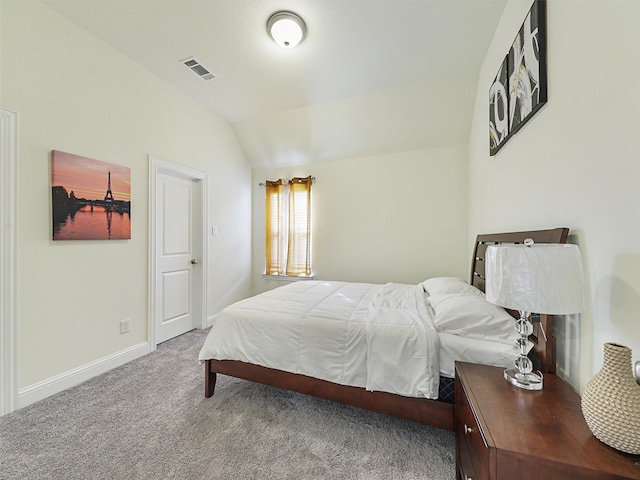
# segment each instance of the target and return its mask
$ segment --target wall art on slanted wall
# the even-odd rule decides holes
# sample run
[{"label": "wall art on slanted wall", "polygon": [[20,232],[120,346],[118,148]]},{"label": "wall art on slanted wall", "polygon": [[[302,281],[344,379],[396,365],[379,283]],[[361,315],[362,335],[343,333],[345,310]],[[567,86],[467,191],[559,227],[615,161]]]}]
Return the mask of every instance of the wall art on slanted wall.
[{"label": "wall art on slanted wall", "polygon": [[51,154],[53,240],[98,240],[131,239],[130,199],[131,195],[130,168],[54,150]]},{"label": "wall art on slanted wall", "polygon": [[489,126],[490,148],[490,155],[495,155],[506,140],[509,131],[508,124],[509,120],[508,103],[508,95],[507,91],[508,87],[508,56],[506,56],[490,88],[489,97]]},{"label": "wall art on slanted wall", "polygon": [[494,80],[490,88],[489,99],[489,137],[490,155],[495,155],[500,149],[547,101],[546,35],[546,0],[535,0]]},{"label": "wall art on slanted wall", "polygon": [[512,45],[509,55],[509,135],[516,133],[547,101],[546,40],[546,0],[535,0]]}]

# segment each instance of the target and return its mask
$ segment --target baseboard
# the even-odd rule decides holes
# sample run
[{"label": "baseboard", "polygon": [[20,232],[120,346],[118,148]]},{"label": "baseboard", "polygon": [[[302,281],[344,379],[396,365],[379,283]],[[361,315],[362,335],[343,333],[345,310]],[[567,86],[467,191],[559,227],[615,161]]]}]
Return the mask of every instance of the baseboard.
[{"label": "baseboard", "polygon": [[202,329],[204,329],[208,328],[212,326],[215,320],[218,315],[218,313],[215,314],[206,318],[206,324],[202,326]]},{"label": "baseboard", "polygon": [[566,380],[567,376],[566,371],[559,365],[557,365],[556,370],[556,376],[564,380]]},{"label": "baseboard", "polygon": [[90,363],[50,378],[19,390],[18,397],[18,408],[24,407],[74,386],[112,369],[118,367],[143,356],[150,352],[149,343],[143,342],[116,353],[107,356]]}]

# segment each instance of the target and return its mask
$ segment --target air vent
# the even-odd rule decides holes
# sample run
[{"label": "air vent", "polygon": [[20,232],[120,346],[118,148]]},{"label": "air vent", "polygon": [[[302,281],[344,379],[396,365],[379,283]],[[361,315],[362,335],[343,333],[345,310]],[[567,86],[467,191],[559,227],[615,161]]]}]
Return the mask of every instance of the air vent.
[{"label": "air vent", "polygon": [[208,69],[201,65],[199,61],[193,57],[189,57],[180,61],[182,63],[186,66],[192,70],[202,78],[206,80],[210,80],[216,77]]}]

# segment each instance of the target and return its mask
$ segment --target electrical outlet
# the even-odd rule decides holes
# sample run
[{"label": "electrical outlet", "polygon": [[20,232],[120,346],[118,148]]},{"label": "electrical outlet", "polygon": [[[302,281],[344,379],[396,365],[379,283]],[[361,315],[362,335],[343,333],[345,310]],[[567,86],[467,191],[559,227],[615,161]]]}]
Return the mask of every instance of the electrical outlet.
[{"label": "electrical outlet", "polygon": [[125,319],[120,321],[120,333],[122,334],[129,333],[130,331],[130,319]]}]

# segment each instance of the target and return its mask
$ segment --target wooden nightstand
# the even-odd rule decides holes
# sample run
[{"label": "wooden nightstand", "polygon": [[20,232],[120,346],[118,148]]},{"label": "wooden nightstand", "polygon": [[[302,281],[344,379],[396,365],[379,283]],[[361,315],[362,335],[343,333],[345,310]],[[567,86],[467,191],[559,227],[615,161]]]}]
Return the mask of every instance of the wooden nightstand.
[{"label": "wooden nightstand", "polygon": [[545,374],[543,391],[527,391],[512,386],[503,379],[503,368],[456,362],[456,390],[455,419],[457,479],[490,480],[551,480],[640,479],[640,456],[626,455],[607,446],[596,439],[588,428],[581,413],[580,396],[555,375]]}]

